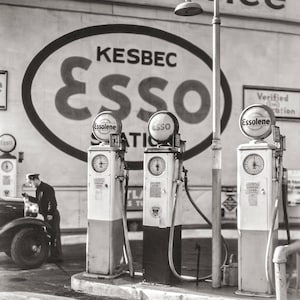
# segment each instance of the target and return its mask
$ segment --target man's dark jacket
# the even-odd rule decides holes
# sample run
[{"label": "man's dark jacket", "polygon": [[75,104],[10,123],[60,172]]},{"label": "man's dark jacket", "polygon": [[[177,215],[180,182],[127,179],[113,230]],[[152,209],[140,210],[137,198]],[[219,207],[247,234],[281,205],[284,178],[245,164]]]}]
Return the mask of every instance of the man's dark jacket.
[{"label": "man's dark jacket", "polygon": [[29,196],[29,201],[36,203],[39,205],[39,213],[43,215],[44,217],[48,215],[53,215],[57,208],[57,203],[54,190],[53,187],[48,184],[41,181],[40,185],[37,187],[36,192],[36,197]]}]

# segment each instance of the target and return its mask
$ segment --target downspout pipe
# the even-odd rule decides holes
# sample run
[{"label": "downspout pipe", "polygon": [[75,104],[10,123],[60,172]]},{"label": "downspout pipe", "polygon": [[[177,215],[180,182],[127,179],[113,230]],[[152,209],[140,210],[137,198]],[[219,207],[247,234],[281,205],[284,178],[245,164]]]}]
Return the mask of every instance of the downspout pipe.
[{"label": "downspout pipe", "polygon": [[283,246],[279,246],[275,249],[273,257],[274,268],[275,274],[275,282],[276,296],[276,300],[287,300],[287,294],[286,273],[286,265],[288,256],[289,256],[296,253],[300,254],[300,240],[291,244]]}]

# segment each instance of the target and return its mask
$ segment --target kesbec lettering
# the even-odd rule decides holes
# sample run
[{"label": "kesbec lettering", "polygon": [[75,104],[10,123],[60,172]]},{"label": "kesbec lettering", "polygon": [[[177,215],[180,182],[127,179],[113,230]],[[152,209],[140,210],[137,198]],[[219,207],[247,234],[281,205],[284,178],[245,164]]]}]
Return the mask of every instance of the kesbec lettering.
[{"label": "kesbec lettering", "polygon": [[116,48],[107,47],[102,49],[99,45],[96,52],[96,60],[100,62],[103,61],[111,63],[119,63],[138,64],[151,66],[151,65],[159,67],[166,67],[164,66],[173,67],[177,67],[176,57],[177,59],[177,54],[173,52],[165,53],[167,52],[157,51],[143,50],[131,48],[132,49]]}]

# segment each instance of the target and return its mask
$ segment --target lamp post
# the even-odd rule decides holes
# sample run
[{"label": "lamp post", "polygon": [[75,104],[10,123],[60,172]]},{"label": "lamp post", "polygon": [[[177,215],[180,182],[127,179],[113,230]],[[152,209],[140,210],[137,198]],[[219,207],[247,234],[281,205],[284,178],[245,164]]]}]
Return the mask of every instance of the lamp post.
[{"label": "lamp post", "polygon": [[[220,85],[220,26],[221,22],[219,10],[219,0],[214,0],[214,8],[212,24],[213,26],[213,91],[213,103],[212,108],[213,112],[212,125],[212,131],[213,135],[212,144],[212,287],[217,288],[221,287],[221,249],[222,245],[221,232],[221,167],[222,157],[220,131]],[[199,4],[195,3],[190,0],[186,0],[177,6],[174,11],[176,15],[187,16],[191,16],[199,14],[203,11]]]}]

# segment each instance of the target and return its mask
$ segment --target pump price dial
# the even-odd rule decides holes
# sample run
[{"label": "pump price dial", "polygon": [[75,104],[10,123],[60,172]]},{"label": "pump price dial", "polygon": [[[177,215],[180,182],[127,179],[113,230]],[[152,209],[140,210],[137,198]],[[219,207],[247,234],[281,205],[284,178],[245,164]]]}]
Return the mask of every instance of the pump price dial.
[{"label": "pump price dial", "polygon": [[149,160],[148,167],[149,171],[152,175],[157,176],[161,175],[165,170],[166,168],[166,164],[164,159],[160,157],[153,157]]},{"label": "pump price dial", "polygon": [[243,163],[243,167],[246,172],[247,173],[251,175],[256,175],[260,173],[261,173],[264,168],[264,161],[262,157],[260,155],[256,154],[250,154],[244,159]]},{"label": "pump price dial", "polygon": [[5,172],[10,172],[13,168],[13,163],[10,161],[3,161],[1,165],[1,169]]},{"label": "pump price dial", "polygon": [[108,159],[105,155],[101,154],[97,154],[92,160],[92,166],[95,172],[101,173],[107,170],[108,166]]}]

